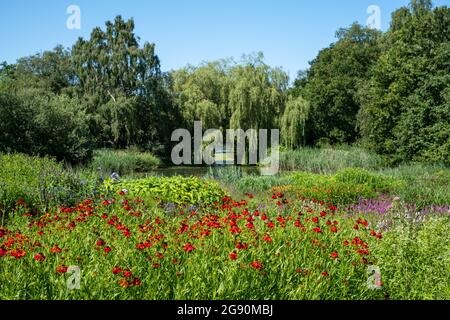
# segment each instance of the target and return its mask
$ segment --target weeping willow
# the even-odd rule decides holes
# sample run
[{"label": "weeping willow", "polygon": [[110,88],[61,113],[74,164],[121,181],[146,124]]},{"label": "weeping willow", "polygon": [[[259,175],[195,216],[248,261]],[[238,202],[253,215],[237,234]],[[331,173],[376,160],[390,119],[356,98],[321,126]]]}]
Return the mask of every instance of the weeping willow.
[{"label": "weeping willow", "polygon": [[285,111],[281,119],[281,136],[283,143],[286,147],[293,148],[304,144],[305,136],[305,130],[306,122],[308,118],[310,107],[310,103],[301,97],[294,98],[290,96],[286,105]]}]

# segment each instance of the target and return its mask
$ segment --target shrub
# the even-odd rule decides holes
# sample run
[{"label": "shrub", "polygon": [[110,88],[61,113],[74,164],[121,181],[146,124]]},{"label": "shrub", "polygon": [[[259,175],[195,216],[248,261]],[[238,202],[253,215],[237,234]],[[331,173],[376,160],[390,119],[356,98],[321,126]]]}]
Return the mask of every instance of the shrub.
[{"label": "shrub", "polygon": [[90,166],[94,169],[100,168],[108,173],[116,172],[123,175],[135,172],[145,172],[157,167],[160,163],[159,159],[152,154],[147,152],[141,152],[134,150],[113,150],[104,149],[100,150],[96,150]]},{"label": "shrub", "polygon": [[306,198],[313,198],[318,200],[340,205],[349,205],[357,202],[361,198],[369,199],[374,197],[381,193],[385,193],[394,192],[396,188],[404,184],[402,181],[388,176],[372,173],[366,170],[357,168],[350,168],[339,171],[334,175],[322,175],[300,172],[292,174],[292,178],[294,182],[293,190],[299,195]]},{"label": "shrub", "polygon": [[402,222],[383,235],[383,241],[377,243],[373,248],[373,253],[377,260],[376,264],[380,267],[381,275],[389,298],[397,300],[412,299],[450,299],[450,237],[448,237],[448,231],[450,227],[450,217],[434,217],[420,225]]},{"label": "shrub", "polygon": [[93,143],[87,122],[87,115],[79,108],[80,101],[64,96],[53,97],[31,96],[18,97],[10,94],[0,93],[0,151],[9,152],[13,151],[33,155],[50,156],[73,163],[84,162],[92,156]]},{"label": "shrub", "polygon": [[383,173],[405,181],[403,185],[396,190],[396,194],[402,198],[405,202],[414,203],[419,210],[430,205],[450,205],[450,171],[447,167],[439,166],[409,165],[404,165],[396,168],[383,170]]},{"label": "shrub", "polygon": [[62,165],[49,158],[43,158],[27,156],[22,154],[14,154],[10,155],[0,155],[0,213],[7,214],[14,209],[18,200],[22,200],[31,209],[36,209],[44,211],[51,207],[64,204],[69,204],[73,203],[82,191],[82,187],[78,179],[72,174],[64,170]]},{"label": "shrub", "polygon": [[130,180],[112,184],[111,187],[115,191],[119,191],[125,189],[129,191],[131,195],[138,196],[146,199],[151,198],[156,199],[165,203],[174,203],[179,205],[183,204],[192,205],[199,205],[210,204],[219,201],[225,194],[217,182],[193,177],[186,178],[186,177],[175,176],[173,177],[150,177],[142,179]]},{"label": "shrub", "polygon": [[368,186],[373,189],[379,192],[389,192],[395,190],[399,188],[404,184],[402,180],[396,179],[390,176],[372,173],[364,169],[358,168],[347,168],[336,173],[333,177],[334,181],[343,183],[359,185],[363,184]]}]

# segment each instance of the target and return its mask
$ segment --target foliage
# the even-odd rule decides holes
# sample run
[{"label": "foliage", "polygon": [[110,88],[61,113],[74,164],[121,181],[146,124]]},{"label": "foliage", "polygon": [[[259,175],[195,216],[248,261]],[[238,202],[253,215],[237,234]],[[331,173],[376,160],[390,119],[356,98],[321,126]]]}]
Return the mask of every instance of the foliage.
[{"label": "foliage", "polygon": [[280,128],[283,145],[287,147],[292,149],[300,146],[305,145],[306,139],[306,123],[309,117],[310,106],[308,101],[307,101],[300,96],[295,98],[290,95],[286,104],[286,108],[281,118]]},{"label": "foliage", "polygon": [[18,204],[27,206],[31,212],[36,209],[41,213],[49,209],[65,204],[69,205],[74,203],[79,197],[83,195],[83,187],[80,182],[74,174],[64,169],[62,165],[49,158],[44,158],[32,157],[20,154],[14,154],[8,155],[0,154],[0,214],[2,218],[10,214],[12,210]]},{"label": "foliage", "polygon": [[128,150],[114,150],[103,149],[95,151],[90,167],[95,170],[100,170],[107,173],[109,175],[114,172],[124,175],[136,172],[147,172],[156,167],[161,163],[153,154],[146,152],[141,152],[132,149]]},{"label": "foliage", "polygon": [[419,164],[414,165],[405,165],[394,168],[386,169],[382,170],[382,173],[392,176],[405,182],[402,186],[396,189],[396,194],[409,203],[414,203],[418,209],[424,208],[425,206],[432,205],[446,205],[450,204],[450,171],[448,168],[441,166],[427,166]]},{"label": "foliage", "polygon": [[173,203],[179,205],[185,204],[188,205],[204,205],[211,204],[220,200],[225,194],[216,182],[193,177],[188,178],[177,176],[171,177],[150,177],[142,179],[131,180],[127,180],[117,183],[113,183],[111,186],[112,189],[118,191],[125,189],[132,195],[149,199],[156,199],[166,203]]},{"label": "foliage", "polygon": [[336,34],[338,41],[319,52],[318,56],[311,62],[311,66],[307,73],[306,83],[301,83],[304,87],[299,91],[310,104],[309,119],[307,123],[307,143],[312,144],[325,137],[332,143],[353,143],[358,137],[356,121],[360,105],[357,100],[356,94],[359,84],[367,78],[369,69],[377,59],[380,52],[379,42],[380,32],[363,27],[359,24],[354,24],[346,29],[340,29]]},{"label": "foliage", "polygon": [[379,153],[389,155],[394,163],[410,161],[450,163],[450,82],[450,34],[449,30],[450,20],[450,8],[444,6],[432,9],[430,1],[413,1],[409,9],[403,8],[394,13],[391,28],[383,38],[384,50],[378,61],[373,67],[370,79],[362,86],[359,94],[362,107],[359,117],[359,123],[364,138],[368,146]]},{"label": "foliage", "polygon": [[350,147],[335,147],[315,148],[305,147],[294,150],[281,151],[280,156],[280,169],[288,171],[297,170],[318,173],[334,173],[340,170],[350,167],[356,167],[371,170],[383,169],[385,162],[383,158],[372,152],[356,146]]},{"label": "foliage", "polygon": [[357,203],[360,198],[367,199],[375,198],[378,194],[393,193],[405,183],[403,181],[389,176],[372,173],[362,169],[349,168],[337,172],[335,175],[321,175],[302,172],[297,172],[292,174],[293,184],[289,186],[288,190],[302,197],[309,199],[314,199],[345,206]]},{"label": "foliage", "polygon": [[77,100],[64,95],[36,96],[23,95],[19,96],[0,92],[0,151],[7,152],[13,151],[42,156],[50,155],[60,160],[71,162],[83,162],[91,157],[93,144],[86,121],[86,115],[80,108]]},{"label": "foliage", "polygon": [[[155,299],[162,300],[185,299],[360,299],[383,299],[386,289],[372,290],[367,287],[367,265],[373,263],[371,248],[383,240],[375,238],[364,225],[365,221],[340,217],[334,209],[310,202],[290,201],[281,197],[274,199],[266,198],[264,203],[252,203],[224,198],[218,205],[192,212],[177,209],[174,216],[169,216],[158,207],[148,206],[135,197],[114,197],[86,199],[74,208],[62,208],[39,220],[28,217],[19,217],[6,229],[1,229],[0,248],[15,234],[20,233],[0,254],[1,299]],[[80,290],[67,290],[67,279],[72,275],[67,266],[77,266],[81,269]],[[287,204],[282,208],[275,203],[286,200]],[[299,211],[305,212],[301,220],[298,215]],[[361,227],[357,231],[353,227],[356,223]]]},{"label": "foliage", "polygon": [[438,218],[434,217],[419,225],[412,225],[403,221],[398,223],[395,227],[383,235],[383,241],[378,242],[373,248],[373,253],[376,258],[376,263],[380,268],[381,275],[386,289],[389,293],[388,298],[394,300],[434,300],[449,299],[450,291],[450,239],[447,234],[450,227],[450,221],[449,217]]}]

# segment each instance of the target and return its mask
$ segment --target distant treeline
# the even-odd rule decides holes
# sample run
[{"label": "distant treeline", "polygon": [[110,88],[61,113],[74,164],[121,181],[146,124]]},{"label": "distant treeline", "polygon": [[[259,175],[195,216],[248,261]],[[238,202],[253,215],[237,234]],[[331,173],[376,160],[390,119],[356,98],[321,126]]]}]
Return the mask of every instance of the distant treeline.
[{"label": "distant treeline", "polygon": [[94,149],[102,147],[121,148],[135,146],[163,157],[170,154],[172,131],[177,128],[192,128],[194,120],[202,120],[204,128],[281,129],[282,144],[291,150],[305,145],[342,144],[358,143],[387,157],[394,163],[409,161],[450,163],[450,10],[447,6],[433,7],[430,0],[412,0],[408,7],[402,7],[393,13],[390,28],[385,33],[355,24],[336,32],[337,41],[319,52],[308,70],[301,71],[291,86],[287,74],[282,69],[267,66],[261,53],[243,57],[238,63],[231,58],[163,73],[153,43],[140,44],[134,32],[134,20],[125,21],[119,16],[112,22],[107,21],[105,29],[95,28],[87,40],[80,38],[69,50],[58,45],[54,50],[19,59],[15,64],[3,63],[0,68],[0,151],[53,156],[60,160],[76,163],[89,160]]}]

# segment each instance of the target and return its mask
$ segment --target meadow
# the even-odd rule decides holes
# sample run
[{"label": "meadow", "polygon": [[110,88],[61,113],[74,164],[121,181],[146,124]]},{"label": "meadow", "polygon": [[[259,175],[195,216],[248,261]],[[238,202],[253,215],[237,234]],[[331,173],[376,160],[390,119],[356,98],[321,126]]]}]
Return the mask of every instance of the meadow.
[{"label": "meadow", "polygon": [[117,157],[105,150],[96,152],[91,163],[81,167],[70,168],[49,158],[32,157],[19,154],[0,156],[0,218],[0,299],[333,299],[450,299],[450,293],[450,170],[443,166],[406,165],[388,168],[378,156],[358,148],[293,150],[301,160],[296,165],[289,156],[290,165],[302,166],[272,177],[261,177],[236,167],[211,167],[206,175],[194,177],[154,175],[151,170],[158,162],[148,154],[139,155],[134,151],[119,151]]}]

